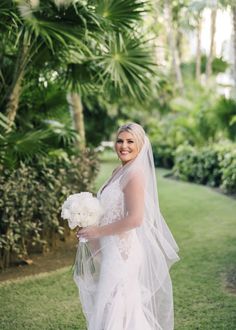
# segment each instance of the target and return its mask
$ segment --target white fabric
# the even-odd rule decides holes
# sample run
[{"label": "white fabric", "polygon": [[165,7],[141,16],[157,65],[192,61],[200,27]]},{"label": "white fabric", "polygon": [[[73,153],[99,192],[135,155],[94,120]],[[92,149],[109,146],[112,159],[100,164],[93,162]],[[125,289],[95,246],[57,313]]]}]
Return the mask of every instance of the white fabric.
[{"label": "white fabric", "polygon": [[[145,142],[138,156],[130,162],[116,170],[112,177],[102,186],[97,195],[105,211],[104,215],[99,222],[101,226],[125,219],[129,216],[129,220],[137,221],[137,209],[142,219],[142,225],[122,233],[103,237],[98,240],[93,240],[88,243],[92,256],[92,260],[95,266],[95,272],[90,266],[91,260],[84,258],[83,263],[84,274],[80,275],[75,272],[74,279],[79,289],[80,299],[87,322],[88,330],[170,330],[174,329],[173,318],[173,301],[171,280],[169,274],[169,267],[179,259],[177,254],[178,248],[170,231],[160,213],[156,184],[155,171],[151,146],[149,140],[145,136]],[[76,263],[82,263],[79,259],[81,254],[77,253]]]}]

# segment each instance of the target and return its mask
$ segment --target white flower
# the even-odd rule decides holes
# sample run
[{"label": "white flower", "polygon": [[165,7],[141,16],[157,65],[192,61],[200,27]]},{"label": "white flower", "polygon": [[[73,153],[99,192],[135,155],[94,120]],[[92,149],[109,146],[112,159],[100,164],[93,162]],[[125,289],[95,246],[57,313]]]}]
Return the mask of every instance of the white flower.
[{"label": "white flower", "polygon": [[85,227],[97,224],[99,219],[103,212],[102,208],[98,199],[88,192],[83,192],[71,195],[70,195],[63,204],[62,207],[61,217],[68,220],[68,224],[71,229],[77,228],[77,226],[81,227]]},{"label": "white flower", "polygon": [[61,217],[65,219],[69,219],[70,217],[70,213],[68,209],[66,208],[64,208],[61,213]]}]

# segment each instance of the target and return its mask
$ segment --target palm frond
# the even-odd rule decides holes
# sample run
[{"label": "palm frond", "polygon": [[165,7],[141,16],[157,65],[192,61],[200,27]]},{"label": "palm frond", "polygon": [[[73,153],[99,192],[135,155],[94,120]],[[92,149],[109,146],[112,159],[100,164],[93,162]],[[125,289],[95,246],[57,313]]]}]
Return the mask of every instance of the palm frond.
[{"label": "palm frond", "polygon": [[85,95],[89,93],[94,92],[99,89],[97,88],[100,86],[97,86],[95,77],[97,76],[96,67],[94,67],[94,65],[92,61],[85,61],[81,63],[68,63],[67,68],[64,79],[64,84],[66,85],[69,90],[78,92],[81,95]]},{"label": "palm frond", "polygon": [[60,121],[56,120],[49,119],[43,121],[47,126],[51,133],[50,138],[51,141],[56,141],[58,145],[62,144],[64,148],[65,147],[70,146],[74,144],[78,138],[78,134],[77,134],[76,130],[73,129],[70,124],[61,123]]},{"label": "palm frond", "polygon": [[101,15],[108,22],[112,23],[113,27],[120,28],[126,28],[130,29],[134,24],[141,20],[142,15],[144,11],[146,1],[134,0],[102,0],[98,1],[98,5],[96,9],[97,13]]},{"label": "palm frond", "polygon": [[11,31],[11,29],[18,29],[18,28],[22,23],[18,15],[17,16],[16,5],[13,1],[6,0],[2,0],[0,3],[0,30],[6,32],[4,31],[9,31],[9,27]]},{"label": "palm frond", "polygon": [[67,152],[64,150],[60,148],[61,149],[57,149],[49,150],[48,154],[48,158],[53,160],[54,159],[59,160],[63,160],[69,163],[70,161],[70,159]]},{"label": "palm frond", "polygon": [[10,122],[10,121],[7,116],[6,116],[0,112],[0,127],[4,129],[5,130],[7,130],[9,128]]},{"label": "palm frond", "polygon": [[109,36],[107,43],[107,50],[106,54],[98,59],[101,70],[99,71],[100,81],[104,84],[105,88],[110,84],[112,84],[117,92],[121,94],[128,94],[133,97],[141,99],[148,93],[151,80],[151,78],[155,73],[154,69],[155,65],[152,59],[150,47],[142,40],[138,40],[130,35],[113,34],[112,36]]},{"label": "palm frond", "polygon": [[46,155],[47,151],[43,142],[44,139],[49,135],[49,131],[44,130],[38,130],[36,131],[31,131],[26,133],[24,132],[18,132],[14,131],[5,136],[5,141],[4,143],[6,147],[4,157],[5,162],[12,164],[17,163],[20,161],[23,161],[27,163],[31,162],[35,159],[39,158]]},{"label": "palm frond", "polygon": [[41,37],[50,49],[54,50],[58,44],[66,48],[72,43],[77,45],[79,51],[91,56],[90,50],[86,44],[86,39],[88,32],[90,29],[94,31],[100,29],[100,23],[96,14],[85,6],[80,2],[74,2],[68,3],[68,6],[58,6],[52,1],[41,0],[40,5],[33,9],[29,1],[23,0],[18,0],[18,7],[22,18],[27,26],[28,29],[36,38]]}]

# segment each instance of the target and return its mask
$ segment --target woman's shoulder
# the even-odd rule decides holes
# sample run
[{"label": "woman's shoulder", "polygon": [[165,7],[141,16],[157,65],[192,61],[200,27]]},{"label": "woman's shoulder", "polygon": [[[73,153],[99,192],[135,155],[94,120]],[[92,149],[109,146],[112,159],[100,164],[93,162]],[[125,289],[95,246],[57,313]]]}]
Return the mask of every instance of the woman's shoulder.
[{"label": "woman's shoulder", "polygon": [[120,165],[116,167],[112,172],[112,176],[113,176],[120,170],[122,166]]},{"label": "woman's shoulder", "polygon": [[131,171],[130,171],[123,176],[122,176],[121,180],[121,184],[123,188],[132,185],[140,185],[144,186],[145,182],[145,175],[142,168],[137,168]]}]

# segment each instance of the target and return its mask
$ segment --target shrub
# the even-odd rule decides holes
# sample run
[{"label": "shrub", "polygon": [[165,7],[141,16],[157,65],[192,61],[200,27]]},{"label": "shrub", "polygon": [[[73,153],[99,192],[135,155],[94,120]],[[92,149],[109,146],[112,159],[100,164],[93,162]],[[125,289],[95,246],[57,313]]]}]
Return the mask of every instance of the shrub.
[{"label": "shrub", "polygon": [[[173,123],[174,119],[168,117],[169,120],[161,120],[149,121],[148,129],[148,133],[152,146],[155,166],[158,166],[166,168],[172,168],[174,164],[174,154],[176,147],[176,143],[178,143],[178,131]],[[172,123],[170,125],[169,119]]]},{"label": "shrub", "polygon": [[32,246],[36,245],[42,248],[49,248],[53,246],[57,238],[64,235],[64,224],[60,219],[60,211],[62,203],[69,194],[81,191],[93,189],[91,184],[98,170],[98,162],[95,154],[91,151],[87,151],[77,157],[72,156],[67,160],[57,159],[56,161],[32,166],[21,163],[17,170],[10,171],[2,167],[0,181],[0,216],[1,220],[0,227],[0,249],[1,267],[4,268],[8,266],[12,255],[14,254],[21,258],[27,256]]},{"label": "shrub", "polygon": [[218,154],[218,156],[221,172],[222,177],[221,182],[221,187],[225,192],[232,193],[236,193],[236,145],[234,144],[228,144],[227,146],[223,146],[219,147]]},{"label": "shrub", "polygon": [[204,147],[200,149],[192,146],[186,145],[182,145],[177,148],[175,156],[175,162],[174,171],[175,175],[183,180],[190,181],[202,184],[206,184],[212,186],[218,186],[220,182],[221,176],[218,159],[217,152],[213,148],[209,147]]},{"label": "shrub", "polygon": [[167,168],[172,168],[174,164],[174,152],[173,147],[169,144],[164,142],[160,142],[156,141],[155,143],[152,143],[153,154],[155,166],[157,166]]},{"label": "shrub", "polygon": [[190,181],[215,187],[220,186],[225,192],[230,193],[236,192],[236,149],[234,144],[230,143],[229,144],[223,145],[215,144],[199,148],[188,145],[180,145],[177,149],[175,155],[175,164],[173,170],[173,172],[176,177],[186,181]]}]

